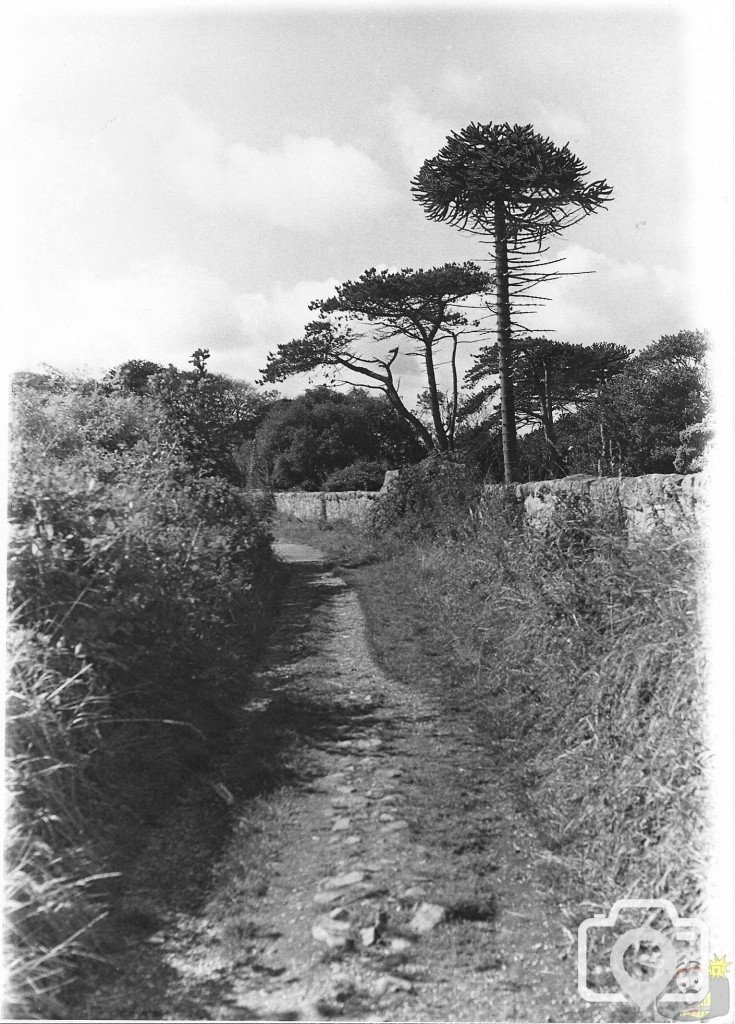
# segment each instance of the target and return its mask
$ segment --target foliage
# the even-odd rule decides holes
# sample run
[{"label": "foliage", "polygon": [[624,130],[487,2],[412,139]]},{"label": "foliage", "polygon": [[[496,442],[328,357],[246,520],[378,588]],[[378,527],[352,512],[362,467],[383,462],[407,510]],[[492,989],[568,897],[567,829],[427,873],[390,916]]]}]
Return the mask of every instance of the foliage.
[{"label": "foliage", "polygon": [[252,438],[268,408],[275,399],[274,393],[263,393],[248,383],[209,373],[206,364],[209,354],[208,350],[197,350],[191,360],[195,367],[194,371],[182,372],[170,366],[162,372],[150,376],[148,387],[156,395],[164,410],[168,431],[175,436],[191,465],[197,473],[220,476],[237,484],[246,483],[246,474],[238,454],[244,442]]},{"label": "foliage", "polygon": [[156,404],[132,394],[111,393],[94,381],[58,375],[28,382],[26,374],[16,374],[12,383],[12,400],[16,440],[19,449],[45,453],[53,461],[81,454],[88,445],[110,452],[132,448],[147,438],[153,443],[162,442],[164,423],[162,411]]},{"label": "foliage", "polygon": [[605,206],[612,198],[612,188],[603,180],[587,183],[587,167],[566,146],[559,148],[531,127],[472,123],[459,133],[453,133],[436,156],[425,161],[412,183],[413,194],[431,220],[447,222],[461,229],[490,238],[495,264],[496,297],[485,305],[497,315],[497,348],[505,483],[513,482],[517,469],[517,452],[512,339],[514,332],[528,332],[519,318],[546,300],[535,291],[540,285],[563,276],[551,267],[559,261],[544,261],[543,241]]},{"label": "foliage", "polygon": [[680,431],[679,444],[674,462],[674,466],[677,472],[684,473],[698,472],[706,469],[708,450],[714,438],[714,429],[710,416],[701,421],[691,424]]},{"label": "foliage", "polygon": [[[557,438],[556,423],[559,414],[572,411],[595,398],[603,386],[624,369],[631,352],[622,346],[608,343],[595,343],[591,345],[572,344],[541,338],[524,337],[512,342],[514,395],[516,422],[519,426],[541,425],[545,442],[547,470],[556,476],[565,476],[569,469]],[[494,399],[500,390],[498,344],[481,349],[466,376],[467,383],[480,386],[465,407],[468,412]]]},{"label": "foliage", "polygon": [[434,454],[414,466],[401,468],[397,478],[391,482],[386,492],[375,501],[369,515],[369,531],[375,535],[393,534],[402,538],[420,535],[453,537],[461,527],[468,504],[480,494],[479,485],[464,465],[447,456]]},{"label": "foliage", "polygon": [[499,424],[493,419],[484,419],[476,423],[462,422],[458,430],[455,453],[458,460],[464,465],[474,480],[481,483],[503,481],[503,460],[502,441]]},{"label": "foliage", "polygon": [[16,384],[14,402],[9,571],[12,624],[8,737],[12,800],[7,843],[12,1001],[20,1016],[61,1015],[59,990],[99,947],[110,896],[109,873],[120,870],[143,825],[163,807],[227,725],[260,632],[272,570],[266,501],[250,499],[223,479],[194,475],[180,445],[167,436],[161,412],[134,393],[105,395],[99,387],[67,381],[56,392]]},{"label": "foliage", "polygon": [[707,334],[699,331],[682,331],[675,335],[664,336],[628,361],[625,369],[602,387],[597,400],[566,421],[565,430],[579,462],[588,471],[619,471],[626,475],[675,472],[682,431],[703,421],[710,407],[711,400],[707,364]]},{"label": "foliage", "polygon": [[348,466],[334,471],[324,480],[324,489],[328,491],[338,491],[361,490],[373,491],[380,490],[383,484],[387,467],[385,462],[364,459],[360,459]]},{"label": "foliage", "polygon": [[462,229],[468,226],[493,231],[496,202],[503,204],[508,232],[511,237],[536,242],[550,234],[557,234],[610,200],[612,190],[604,180],[586,183],[587,168],[566,146],[560,148],[533,130],[532,125],[485,124],[472,123],[458,133],[453,132],[436,157],[425,161],[412,183],[412,191],[430,219],[447,222]]},{"label": "foliage", "polygon": [[[382,391],[428,449],[448,450],[452,447],[456,420],[458,386],[456,364],[457,348],[461,340],[468,341],[479,323],[469,318],[463,304],[471,297],[488,290],[492,279],[475,264],[449,264],[428,270],[403,269],[397,272],[368,270],[356,281],[348,281],[338,286],[334,297],[311,303],[309,308],[320,313],[319,319],[307,324],[303,337],[278,346],[277,353],[270,353],[263,374],[263,380],[274,382],[319,368],[332,370],[334,375],[348,373],[347,383],[374,387]],[[424,365],[432,417],[433,434],[402,402],[394,376],[393,366],[399,355],[420,358]],[[436,369],[436,353],[444,345],[449,348],[451,402],[446,418],[441,415]],[[365,340],[371,344],[369,356],[360,342]]]},{"label": "foliage", "polygon": [[370,473],[375,476],[379,464],[381,483],[386,469],[419,459],[424,451],[411,430],[386,399],[370,395],[357,388],[344,393],[322,387],[309,390],[296,399],[277,402],[270,408],[257,432],[254,457],[256,478],[274,488],[282,490],[296,488],[308,490],[335,489],[332,475],[358,463],[371,462],[375,467]]},{"label": "foliage", "polygon": [[127,393],[141,394],[146,392],[151,378],[158,374],[165,372],[165,368],[161,365],[148,360],[132,359],[110,370],[103,378],[103,384],[110,390],[117,390]]}]

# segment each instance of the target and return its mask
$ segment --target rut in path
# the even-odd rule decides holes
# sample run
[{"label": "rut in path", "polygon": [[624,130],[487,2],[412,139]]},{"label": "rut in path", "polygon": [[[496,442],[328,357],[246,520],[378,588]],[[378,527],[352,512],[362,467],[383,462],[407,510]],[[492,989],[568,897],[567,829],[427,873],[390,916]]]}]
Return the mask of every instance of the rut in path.
[{"label": "rut in path", "polygon": [[545,882],[541,847],[514,801],[511,785],[467,719],[447,716],[430,692],[416,692],[388,678],[373,661],[358,597],[312,547],[280,543],[278,556],[292,565],[293,576],[254,694],[245,707],[251,741],[265,743],[280,767],[252,796],[252,784],[235,785],[228,844],[199,857],[214,857],[217,866],[185,880],[187,857],[198,860],[185,801],[141,858],[129,899],[148,908],[156,930],[130,938],[114,959],[114,974],[78,1007],[85,1017],[253,1020],[299,1019],[532,1021],[593,1020],[592,1008],[576,997],[576,949]]}]

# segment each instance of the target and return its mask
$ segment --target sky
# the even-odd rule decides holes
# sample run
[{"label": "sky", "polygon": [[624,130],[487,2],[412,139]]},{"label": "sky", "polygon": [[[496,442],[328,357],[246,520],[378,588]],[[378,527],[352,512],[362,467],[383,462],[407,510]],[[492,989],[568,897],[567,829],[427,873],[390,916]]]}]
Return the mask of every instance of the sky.
[{"label": "sky", "polygon": [[[135,357],[184,367],[195,347],[210,348],[212,370],[255,381],[269,351],[303,332],[310,302],[371,267],[424,267],[490,256],[483,241],[427,219],[410,193],[410,179],[451,133],[473,121],[529,124],[561,146],[567,141],[595,178],[613,185],[615,201],[553,241],[552,254],[567,258],[563,269],[595,271],[550,285],[551,304],[528,325],[567,342],[618,342],[637,350],[666,333],[706,326],[718,294],[701,238],[702,194],[716,200],[701,153],[711,142],[711,104],[718,99],[711,73],[714,34],[701,15],[708,4],[487,4],[271,6],[174,4],[17,8],[8,20],[10,125],[5,163],[11,244],[6,332],[12,368],[54,367],[99,372]],[[419,387],[419,366],[403,364],[404,390]],[[282,389],[292,393],[306,386],[301,378]]]}]

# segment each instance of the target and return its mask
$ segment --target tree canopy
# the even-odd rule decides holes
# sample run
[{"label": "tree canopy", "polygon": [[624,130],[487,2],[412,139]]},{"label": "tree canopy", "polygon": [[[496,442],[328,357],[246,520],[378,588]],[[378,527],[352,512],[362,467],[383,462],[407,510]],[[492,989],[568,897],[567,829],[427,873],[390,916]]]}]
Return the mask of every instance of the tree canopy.
[{"label": "tree canopy", "polygon": [[181,371],[171,366],[147,377],[144,392],[155,398],[164,410],[170,429],[174,432],[192,463],[202,473],[222,476],[234,482],[244,483],[245,472],[241,464],[240,451],[244,443],[253,437],[261,420],[276,397],[274,393],[263,392],[252,384],[209,372],[207,365],[209,350],[197,349],[190,361],[194,368],[190,371]]},{"label": "tree canopy", "polygon": [[[332,370],[332,381],[381,390],[398,414],[408,423],[427,449],[450,450],[453,442],[458,398],[457,347],[478,338],[479,321],[466,306],[469,299],[487,291],[493,282],[489,275],[472,262],[459,265],[454,263],[427,270],[368,270],[356,281],[348,281],[338,286],[335,296],[309,304],[320,317],[307,324],[303,335],[270,353],[262,376],[264,381],[275,382],[318,369]],[[432,416],[432,430],[408,409],[400,395],[395,365],[399,355],[422,360]],[[447,389],[452,395],[448,416],[442,416],[436,352],[444,345],[450,378]]]},{"label": "tree canopy", "polygon": [[624,371],[613,379],[602,389],[596,409],[591,410],[602,425],[610,453],[616,457],[619,468],[626,473],[674,472],[682,431],[704,421],[711,407],[711,391],[707,365],[708,339],[706,332],[686,330],[674,335],[665,335],[630,360]]},{"label": "tree canopy", "polygon": [[[516,420],[520,426],[538,426],[542,428],[550,463],[559,476],[568,472],[566,461],[558,443],[556,421],[559,415],[573,411],[597,396],[603,384],[622,371],[632,353],[623,346],[606,343],[595,343],[589,346],[541,338],[526,337],[512,341]],[[481,385],[463,407],[466,414],[494,400],[500,389],[498,344],[481,348],[465,378],[469,385]]]},{"label": "tree canopy", "polygon": [[552,234],[557,234],[597,209],[612,198],[612,188],[603,180],[586,183],[588,172],[584,163],[569,150],[568,143],[561,148],[535,131],[531,125],[479,124],[473,122],[461,131],[450,134],[445,145],[434,158],[425,161],[412,183],[412,191],[430,219],[449,223],[460,228],[494,233],[496,208],[502,204],[508,237],[515,242],[537,242]]},{"label": "tree canopy", "polygon": [[311,389],[294,399],[281,399],[273,404],[263,419],[254,440],[253,475],[258,482],[279,489],[378,489],[381,485],[386,469],[417,461],[425,452],[411,428],[383,396],[369,394],[359,388],[342,393],[323,386]]}]

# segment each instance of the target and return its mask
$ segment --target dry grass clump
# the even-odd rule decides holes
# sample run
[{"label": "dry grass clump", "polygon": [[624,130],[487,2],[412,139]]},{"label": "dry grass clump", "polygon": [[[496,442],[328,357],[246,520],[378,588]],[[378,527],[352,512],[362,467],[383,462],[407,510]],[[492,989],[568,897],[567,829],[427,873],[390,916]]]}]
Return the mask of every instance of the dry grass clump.
[{"label": "dry grass clump", "polygon": [[94,720],[110,710],[103,695],[96,692],[92,666],[84,658],[30,629],[13,629],[10,638],[10,682],[7,711],[8,780],[10,807],[6,833],[6,921],[7,973],[6,1012],[16,1009],[26,1014],[62,1014],[58,994],[79,958],[94,955],[96,944],[95,926],[105,915],[95,843],[100,839],[94,824],[101,796],[90,780],[89,762],[100,742]]},{"label": "dry grass clump", "polygon": [[[419,534],[396,555],[394,540],[386,540],[393,557],[375,569],[366,570],[365,595],[378,646],[410,681],[439,677],[452,705],[459,699],[484,723],[486,734],[519,777],[519,796],[533,813],[547,845],[550,873],[578,919],[589,916],[591,904],[600,907],[624,896],[670,897],[683,915],[698,910],[704,871],[702,845],[706,830],[701,708],[705,683],[701,588],[703,551],[696,536],[679,538],[659,532],[630,548],[616,509],[595,508],[584,498],[560,499],[544,531],[525,530],[513,506],[495,497],[479,503],[452,525],[452,536]],[[408,518],[400,526],[404,538],[412,532]],[[411,638],[400,653],[400,633]]]},{"label": "dry grass clump", "polygon": [[8,716],[10,816],[6,853],[9,894],[7,912],[10,1000],[5,1012],[19,1017],[59,1015],[63,991],[85,958],[97,956],[112,879],[134,849],[140,830],[164,808],[191,772],[205,768],[238,702],[268,606],[272,576],[267,503],[252,499],[222,479],[197,477],[153,409],[134,397],[105,399],[91,384],[58,380],[54,390],[16,392],[11,478],[9,571],[11,618],[11,671]]}]

